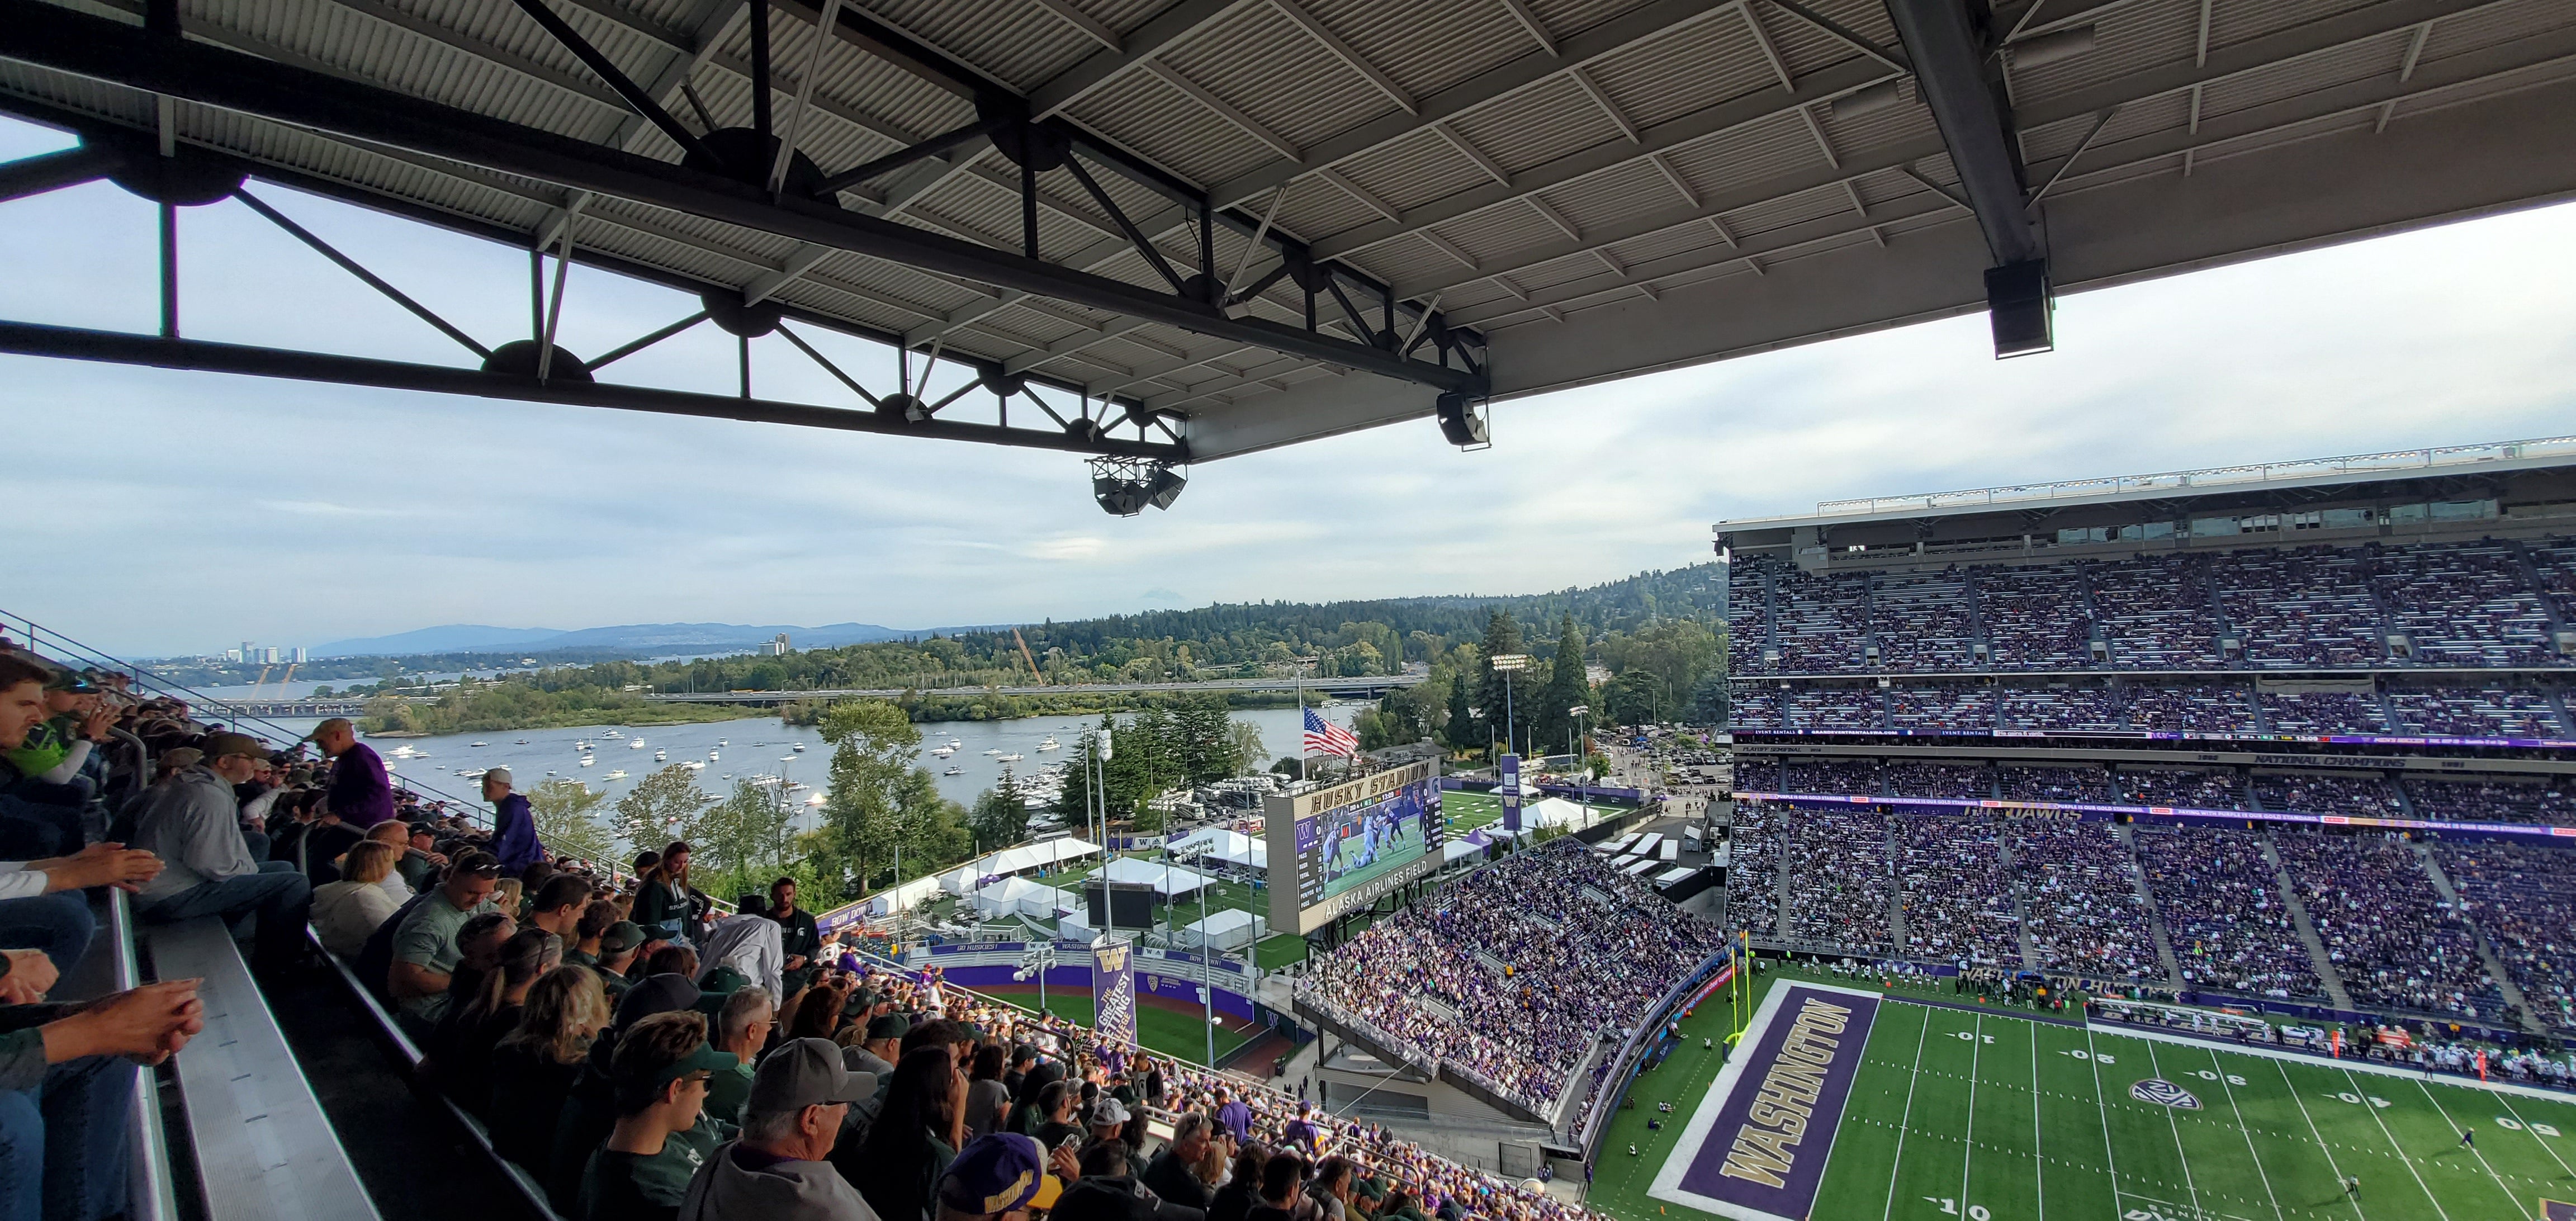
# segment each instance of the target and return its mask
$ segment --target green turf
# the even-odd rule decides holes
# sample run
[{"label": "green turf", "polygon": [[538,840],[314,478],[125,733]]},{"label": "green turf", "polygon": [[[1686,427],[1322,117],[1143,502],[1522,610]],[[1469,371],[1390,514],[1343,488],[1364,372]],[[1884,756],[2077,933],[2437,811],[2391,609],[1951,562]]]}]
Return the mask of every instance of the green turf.
[{"label": "green turf", "polygon": [[1257,944],[1256,951],[1259,967],[1265,970],[1273,970],[1302,961],[1307,957],[1308,944],[1303,936],[1291,933],[1283,933],[1266,938]]},{"label": "green turf", "polygon": [[[1183,1012],[1148,1004],[1138,1005],[1138,1041],[1147,1049],[1195,1062],[1206,1062],[1207,1041],[1201,1017],[1196,1012]],[[1092,997],[1081,990],[1049,989],[1046,1007],[1057,1016],[1090,1027],[1096,1014]],[[1215,1050],[1220,1059],[1250,1038],[1220,1025],[1215,1034]],[[1037,1004],[1036,993],[1016,994],[982,993],[978,993],[1034,1010]]]},{"label": "green turf", "polygon": [[[2456,1082],[2343,1071],[2329,1062],[2293,1061],[2030,1021],[2001,1009],[1974,1013],[1895,1002],[1881,1007],[1834,1143],[1812,1216],[1819,1218],[2003,1221],[2298,1221],[2302,1219],[2466,1221],[2539,1217],[2541,1198],[2576,1201],[2576,1101],[2529,1098]],[[1604,1138],[1591,1203],[1621,1221],[1696,1219],[1711,1215],[1650,1197],[1647,1190],[1718,1071],[1720,1056],[1698,1045],[1731,1029],[1725,1004],[1714,1002],[1683,1023],[1686,1044],[1630,1091],[1637,1107],[1616,1113]],[[2202,1110],[2178,1110],[2132,1100],[2127,1087],[2148,1076],[2176,1082],[2201,1099]],[[2359,1198],[2347,1200],[2338,1183],[2345,1174],[2361,1178]],[[2478,1131],[2474,1150],[2458,1146],[2462,1126]],[[1775,973],[1759,981],[1765,989],[1793,976]]]}]

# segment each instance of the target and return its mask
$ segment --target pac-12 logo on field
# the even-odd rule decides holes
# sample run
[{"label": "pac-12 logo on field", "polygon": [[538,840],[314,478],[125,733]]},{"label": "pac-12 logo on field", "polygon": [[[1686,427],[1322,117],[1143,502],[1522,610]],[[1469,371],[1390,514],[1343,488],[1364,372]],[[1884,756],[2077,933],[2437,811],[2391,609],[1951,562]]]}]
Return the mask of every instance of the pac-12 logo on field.
[{"label": "pac-12 logo on field", "polygon": [[2197,1110],[2203,1107],[2198,1098],[2175,1083],[2159,1078],[2148,1078],[2133,1083],[2129,1090],[2131,1096],[2140,1101],[2178,1109]]}]

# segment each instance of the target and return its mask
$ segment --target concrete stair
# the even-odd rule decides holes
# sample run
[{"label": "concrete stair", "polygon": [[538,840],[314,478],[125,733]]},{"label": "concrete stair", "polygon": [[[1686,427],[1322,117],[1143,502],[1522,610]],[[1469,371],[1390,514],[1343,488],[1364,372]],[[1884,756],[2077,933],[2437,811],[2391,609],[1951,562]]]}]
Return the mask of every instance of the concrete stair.
[{"label": "concrete stair", "polygon": [[2186,986],[2169,935],[2160,918],[2154,896],[2137,864],[2132,827],[2116,825],[2111,830],[2127,852],[2133,886],[2150,914],[2149,930],[2160,960],[2167,973],[2169,986],[2179,991]]},{"label": "concrete stair", "polygon": [[[2547,1030],[2533,1014],[2525,996],[2511,978],[2485,936],[2471,927],[2481,962],[2523,1028],[2532,1034],[2547,1034]],[[2412,845],[2437,893],[2457,911],[2465,913],[2465,908],[2452,882],[2431,854],[2429,845],[2419,842]]]},{"label": "concrete stair", "polygon": [[2327,949],[2293,883],[2282,864],[2270,838],[2267,834],[2262,841],[2262,850],[2266,860],[2273,868],[2277,887],[2302,941],[2311,956],[2313,968],[2333,1006],[2350,1011],[2354,1006]]}]

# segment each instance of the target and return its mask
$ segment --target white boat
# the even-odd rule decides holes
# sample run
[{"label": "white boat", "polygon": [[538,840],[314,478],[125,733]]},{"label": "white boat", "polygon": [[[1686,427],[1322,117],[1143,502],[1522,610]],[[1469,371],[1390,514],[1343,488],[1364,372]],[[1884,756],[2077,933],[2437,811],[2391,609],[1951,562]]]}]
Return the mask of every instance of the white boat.
[{"label": "white boat", "polygon": [[1059,742],[1054,736],[1050,735],[1040,743],[1036,749],[1041,752],[1054,751],[1062,748]]},{"label": "white boat", "polygon": [[606,775],[605,779],[609,781],[616,781],[626,779],[629,773],[622,770],[614,770]]},{"label": "white boat", "polygon": [[475,741],[468,744],[473,748],[482,748],[488,745],[485,741]]},{"label": "white boat", "polygon": [[702,772],[706,767],[705,762],[691,761],[685,761],[678,765],[694,772]]},{"label": "white boat", "polygon": [[935,756],[943,758],[947,757],[955,753],[954,748],[942,746],[934,748],[929,752]]},{"label": "white boat", "polygon": [[642,749],[646,744],[642,739],[634,739],[629,742],[630,749]]},{"label": "white boat", "polygon": [[953,749],[958,748],[962,748],[962,740],[953,737],[947,741],[946,745]]},{"label": "white boat", "polygon": [[546,776],[551,777],[559,776],[559,771],[550,770],[545,773]]},{"label": "white boat", "polygon": [[579,766],[584,767],[589,767],[594,765],[596,761],[595,757],[585,754],[579,761]]},{"label": "white boat", "polygon": [[1023,755],[1016,753],[1011,753],[998,756],[998,762],[1007,763],[1018,762],[1024,759]]},{"label": "white boat", "polygon": [[944,771],[943,775],[955,776],[964,774],[962,766],[951,766]]},{"label": "white boat", "polygon": [[988,756],[1001,756],[1004,752],[999,748],[991,748],[982,753]]},{"label": "white boat", "polygon": [[806,745],[800,742],[792,744],[792,751],[799,753],[803,753],[806,749]]},{"label": "white boat", "polygon": [[522,738],[517,740],[515,744],[520,745],[525,745],[530,744],[530,740]]},{"label": "white boat", "polygon": [[605,731],[601,736],[608,739],[616,739],[624,736],[617,730],[612,728]]},{"label": "white boat", "polygon": [[460,769],[455,774],[461,778],[477,779],[486,774],[484,769]]},{"label": "white boat", "polygon": [[729,747],[729,740],[724,739],[720,739],[718,745],[720,747]]},{"label": "white boat", "polygon": [[805,804],[810,807],[820,807],[826,804],[827,799],[825,794],[819,792],[809,795],[805,800]]},{"label": "white boat", "polygon": [[667,751],[658,749],[654,753],[654,761],[657,763],[665,762],[667,758]]}]

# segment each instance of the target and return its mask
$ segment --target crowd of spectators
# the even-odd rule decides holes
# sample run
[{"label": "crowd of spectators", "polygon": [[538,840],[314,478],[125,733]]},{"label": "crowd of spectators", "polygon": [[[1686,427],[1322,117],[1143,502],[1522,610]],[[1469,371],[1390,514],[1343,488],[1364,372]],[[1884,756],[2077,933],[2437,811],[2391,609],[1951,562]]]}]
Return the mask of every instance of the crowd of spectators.
[{"label": "crowd of spectators", "polygon": [[2271,733],[2299,735],[2312,734],[2378,734],[2388,732],[2388,721],[2382,706],[2372,693],[2338,691],[2281,692],[2257,690],[2255,700]]},{"label": "crowd of spectators", "polygon": [[1880,764],[1877,759],[1857,758],[1792,758],[1781,759],[1780,765],[1784,770],[1779,791],[1787,793],[1865,796],[1882,794]]},{"label": "crowd of spectators", "polygon": [[1883,693],[1873,688],[1843,687],[1799,687],[1780,693],[1779,703],[1780,727],[1797,729],[1878,730],[1885,728]]},{"label": "crowd of spectators", "polygon": [[2216,684],[2192,686],[2130,686],[2125,695],[2131,727],[2146,731],[2207,734],[2253,734],[2257,729],[2248,692],[2242,686]]},{"label": "crowd of spectators", "polygon": [[2407,777],[2403,782],[2406,796],[2417,818],[2440,821],[2540,824],[2557,826],[2576,825],[2576,806],[2556,782]]},{"label": "crowd of spectators", "polygon": [[1790,871],[1784,939],[1797,945],[1824,946],[1873,957],[1887,952],[1892,945],[1890,921],[1894,888],[1888,815],[1822,809],[1803,812],[1788,826],[1785,867]]},{"label": "crowd of spectators", "polygon": [[2494,1022],[2505,1017],[2503,1000],[2478,952],[2477,937],[2467,918],[2435,890],[2417,846],[2392,836],[2366,834],[2283,833],[2274,837],[2275,848],[2348,994],[2356,1004]]},{"label": "crowd of spectators", "polygon": [[2023,964],[2019,918],[1992,821],[1982,817],[1900,814],[1895,816],[1897,876],[1901,887],[1903,955],[1913,960],[2017,969]]},{"label": "crowd of spectators", "polygon": [[1738,802],[1728,845],[1727,899],[1729,924],[1755,937],[1776,940],[1779,934],[1780,886],[1783,864],[1782,829],[1799,814],[1754,802]]},{"label": "crowd of spectators", "polygon": [[2109,823],[2037,818],[2017,821],[2008,830],[2013,874],[2024,888],[2027,927],[2043,968],[2095,979],[2161,979],[2164,975],[2151,935],[2151,912],[2139,896],[2130,853]]},{"label": "crowd of spectators", "polygon": [[2244,778],[2231,769],[2215,770],[2133,767],[2124,766],[2116,778],[2124,803],[2157,807],[2204,809],[2247,809]]},{"label": "crowd of spectators", "polygon": [[1995,798],[1994,771],[1983,764],[1957,764],[1891,759],[1884,764],[1883,777],[1887,794],[1924,798],[1981,800]]},{"label": "crowd of spectators", "polygon": [[2263,810],[2353,816],[2392,817],[2401,816],[2404,810],[2396,793],[2385,780],[2375,775],[2314,773],[2310,772],[2270,774],[2257,772],[2252,778],[2253,793]]},{"label": "crowd of spectators", "polygon": [[2002,765],[1998,769],[1998,790],[2004,800],[2110,804],[2116,797],[2108,770],[2103,767]]},{"label": "crowd of spectators", "polygon": [[1730,569],[1730,630],[1738,648],[1735,673],[1927,673],[2056,670],[2365,669],[2396,663],[2481,668],[2565,665],[2549,639],[2552,604],[2563,621],[2576,619],[2576,546],[2528,547],[2505,541],[2262,548],[2033,563],[1952,565],[1935,570],[1809,573],[1778,556],[1741,556]]},{"label": "crowd of spectators", "polygon": [[1624,1037],[1663,991],[1727,943],[1721,927],[1680,911],[1574,838],[1566,837],[1506,858],[1443,889],[1418,908],[1380,921],[1330,954],[1309,960],[1299,994],[1356,1016],[1405,1045],[1397,1050],[1457,1066],[1545,1114],[1556,1105],[1584,1057],[1604,1038]]},{"label": "crowd of spectators", "polygon": [[2565,739],[2569,736],[2549,696],[2536,690],[2489,687],[2424,690],[2393,690],[2386,693],[2387,704],[2394,714],[2398,732],[2413,735],[2457,737],[2503,737]]},{"label": "crowd of spectators", "polygon": [[2117,692],[2106,687],[2052,686],[2029,688],[2006,688],[2002,698],[2001,725],[2008,729],[2078,732],[2082,731],[2121,730],[2128,728],[2124,707]]},{"label": "crowd of spectators", "polygon": [[1996,696],[1991,688],[1977,686],[1894,687],[1887,692],[1889,726],[1894,729],[1991,731],[1996,725]]},{"label": "crowd of spectators", "polygon": [[1938,573],[1882,574],[1873,580],[1870,597],[1872,639],[1878,650],[1878,668],[1888,672],[1956,672],[1974,668],[1975,616],[1963,578],[1955,567]]},{"label": "crowd of spectators", "polygon": [[2282,893],[2278,870],[2266,855],[2260,833],[2232,829],[2147,827],[2134,828],[2134,850],[2185,983],[2196,988],[2281,998],[2316,998],[2325,993]]},{"label": "crowd of spectators", "polygon": [[2440,844],[2433,849],[2436,860],[2521,995],[2526,1009],[2548,1029],[2576,1033],[2576,854],[2560,847],[2487,842]]}]

